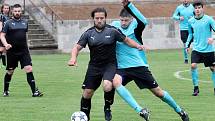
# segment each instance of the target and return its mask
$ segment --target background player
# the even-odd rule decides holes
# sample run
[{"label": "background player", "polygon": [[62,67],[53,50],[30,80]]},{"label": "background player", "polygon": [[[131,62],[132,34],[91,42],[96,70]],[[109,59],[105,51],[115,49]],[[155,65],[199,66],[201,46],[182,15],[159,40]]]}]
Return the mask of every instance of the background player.
[{"label": "background player", "polygon": [[17,4],[15,4],[12,8],[12,12],[13,18],[9,20],[6,22],[1,34],[1,40],[5,47],[7,51],[7,65],[6,69],[7,71],[4,78],[4,91],[3,96],[9,96],[9,86],[13,73],[15,69],[18,65],[19,60],[20,61],[21,67],[26,73],[27,77],[27,81],[31,88],[33,98],[34,97],[39,97],[43,95],[36,87],[35,80],[34,78],[31,59],[27,43],[26,33],[28,30],[28,25],[27,21],[26,21],[21,18],[22,8],[21,10],[21,5]]},{"label": "background player", "polygon": [[213,18],[205,14],[204,13],[203,3],[201,1],[197,1],[193,3],[194,9],[195,7],[195,16],[189,20],[189,36],[187,41],[186,46],[188,49],[192,36],[193,38],[193,50],[191,56],[191,70],[193,85],[194,87],[193,96],[197,96],[199,93],[199,82],[198,77],[197,64],[200,63],[204,63],[205,67],[210,67],[210,69],[212,73],[212,78],[214,89],[214,96],[215,94],[215,65],[214,50],[212,34],[212,30],[215,31],[215,22]]},{"label": "background player", "polygon": [[192,4],[190,4],[190,0],[182,0],[182,4],[178,6],[177,7],[173,14],[173,16],[172,16],[174,20],[179,21],[180,25],[180,33],[181,39],[183,43],[184,49],[183,47],[184,59],[184,63],[188,64],[188,54],[186,50],[186,43],[188,36],[188,20],[192,17],[194,16],[194,8]]},{"label": "background player", "polygon": [[[9,20],[10,8],[11,7],[7,4],[3,4],[1,8],[0,21],[0,29],[1,31],[6,21]],[[6,51],[1,41],[0,42],[0,59],[2,59],[2,65],[5,66],[6,66]]]}]

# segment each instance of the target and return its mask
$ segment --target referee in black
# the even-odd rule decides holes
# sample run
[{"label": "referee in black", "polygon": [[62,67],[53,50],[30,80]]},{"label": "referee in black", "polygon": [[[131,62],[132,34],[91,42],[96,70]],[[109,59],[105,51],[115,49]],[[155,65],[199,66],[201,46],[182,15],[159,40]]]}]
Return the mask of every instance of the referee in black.
[{"label": "referee in black", "polygon": [[12,8],[12,13],[13,17],[5,23],[5,25],[2,30],[1,39],[1,40],[5,47],[7,51],[7,65],[6,69],[7,71],[4,78],[4,91],[3,96],[9,96],[9,84],[11,80],[11,78],[16,67],[18,67],[18,62],[20,62],[21,68],[22,70],[23,68],[26,73],[27,77],[27,81],[31,88],[33,98],[34,97],[39,97],[43,95],[36,87],[35,81],[32,70],[32,64],[30,55],[28,47],[27,42],[26,34],[28,30],[28,25],[27,21],[23,20],[21,17],[22,10],[21,5],[17,4],[15,4]]},{"label": "referee in black", "polygon": [[111,26],[106,24],[106,20],[107,14],[106,10],[103,8],[97,8],[92,11],[91,16],[92,17],[94,22],[94,26],[90,28],[86,31],[83,33],[78,42],[74,47],[72,50],[71,54],[71,58],[68,63],[69,66],[75,66],[77,63],[77,58],[79,51],[87,45],[89,45],[88,46],[90,50],[90,60],[88,65],[88,69],[85,76],[85,79],[82,86],[83,90],[83,92],[81,100],[81,111],[85,112],[88,117],[88,121],[90,119],[91,99],[93,95],[96,90],[100,85],[103,79],[103,89],[105,93],[104,97],[105,103],[104,109],[105,117],[105,121],[110,121],[112,117],[111,113],[110,106],[113,102],[114,91],[111,91],[113,87],[112,82],[114,76],[116,71],[116,42],[118,41],[122,41],[129,45],[130,46],[137,49],[142,50],[145,48],[134,41],[133,41],[124,35],[118,30],[115,28]]}]

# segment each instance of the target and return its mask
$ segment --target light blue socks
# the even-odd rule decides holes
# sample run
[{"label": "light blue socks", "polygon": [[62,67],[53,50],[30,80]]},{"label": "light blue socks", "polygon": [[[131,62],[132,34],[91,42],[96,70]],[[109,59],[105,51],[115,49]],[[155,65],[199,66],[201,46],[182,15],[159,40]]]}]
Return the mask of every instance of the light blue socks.
[{"label": "light blue socks", "polygon": [[212,78],[214,89],[215,87],[215,72],[212,72]]},{"label": "light blue socks", "polygon": [[130,93],[122,84],[121,86],[117,87],[116,90],[117,92],[124,101],[125,101],[138,113],[142,110],[142,106],[141,108],[139,105]]},{"label": "light blue socks", "polygon": [[194,86],[198,86],[198,71],[196,67],[195,69],[191,69],[191,72],[193,84]]},{"label": "light blue socks", "polygon": [[168,92],[164,91],[164,96],[161,98],[163,102],[164,101],[166,103],[175,110],[175,112],[179,113],[179,111],[180,113],[182,109],[181,109],[179,105],[177,105],[173,98],[170,96]]},{"label": "light blue socks", "polygon": [[185,47],[184,49],[183,47],[184,59],[184,60],[188,60],[188,54]]}]

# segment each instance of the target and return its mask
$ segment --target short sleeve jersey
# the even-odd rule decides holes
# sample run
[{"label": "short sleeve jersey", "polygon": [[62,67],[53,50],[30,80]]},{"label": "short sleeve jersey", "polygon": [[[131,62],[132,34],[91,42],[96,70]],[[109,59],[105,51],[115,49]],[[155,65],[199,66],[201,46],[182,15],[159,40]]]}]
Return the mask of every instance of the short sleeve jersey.
[{"label": "short sleeve jersey", "polygon": [[27,30],[28,32],[28,25],[27,21],[26,21],[22,19],[17,20],[15,19],[11,19],[7,21],[4,26],[2,30],[3,33],[6,33],[6,39],[8,43],[12,45],[12,48],[8,51],[13,51],[18,52],[28,49],[26,35]]},{"label": "short sleeve jersey", "polygon": [[10,19],[9,16],[2,14],[0,14],[0,22],[1,20],[3,27],[5,23],[5,22]]},{"label": "short sleeve jersey", "polygon": [[78,44],[83,47],[85,47],[87,44],[90,50],[90,60],[89,64],[93,65],[100,66],[110,63],[116,64],[116,42],[118,41],[122,41],[124,40],[126,36],[119,31],[121,30],[118,30],[115,28],[109,25],[106,25],[104,29],[100,32],[97,31],[95,27],[93,27],[84,32],[80,38],[77,44]]}]

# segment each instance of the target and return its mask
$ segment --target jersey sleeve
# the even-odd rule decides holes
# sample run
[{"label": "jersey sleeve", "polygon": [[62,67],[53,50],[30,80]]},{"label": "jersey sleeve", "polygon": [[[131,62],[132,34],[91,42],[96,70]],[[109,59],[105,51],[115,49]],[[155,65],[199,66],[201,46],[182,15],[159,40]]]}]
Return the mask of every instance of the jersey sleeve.
[{"label": "jersey sleeve", "polygon": [[186,43],[186,48],[189,48],[189,46],[193,37],[193,30],[191,25],[188,21],[188,33],[189,33]]},{"label": "jersey sleeve", "polygon": [[8,32],[9,26],[9,21],[8,21],[6,22],[5,22],[3,27],[1,31],[1,32],[6,33]]},{"label": "jersey sleeve", "polygon": [[132,2],[129,2],[124,8],[137,20],[138,24],[142,24],[147,25],[148,23],[147,19],[145,17],[135,6]]},{"label": "jersey sleeve", "polygon": [[180,16],[179,7],[177,7],[172,16],[173,19],[175,20],[179,20],[180,18]]},{"label": "jersey sleeve", "polygon": [[211,28],[215,33],[215,21],[211,16],[210,23]]},{"label": "jersey sleeve", "polygon": [[86,47],[86,45],[88,41],[89,32],[87,31],[83,33],[80,38],[78,42],[76,43],[83,47]]},{"label": "jersey sleeve", "polygon": [[123,42],[121,41],[125,41],[123,40],[127,37],[118,29],[113,28],[113,30],[115,37],[116,41]]},{"label": "jersey sleeve", "polygon": [[4,22],[4,19],[2,14],[0,14],[0,22]]}]

